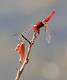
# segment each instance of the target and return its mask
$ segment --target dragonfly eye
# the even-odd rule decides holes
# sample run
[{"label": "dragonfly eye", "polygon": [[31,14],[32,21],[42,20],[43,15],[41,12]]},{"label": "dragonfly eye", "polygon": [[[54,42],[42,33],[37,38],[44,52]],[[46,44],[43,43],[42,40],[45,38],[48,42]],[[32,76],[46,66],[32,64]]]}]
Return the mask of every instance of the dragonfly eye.
[{"label": "dragonfly eye", "polygon": [[38,25],[34,25],[34,27],[36,26]]}]

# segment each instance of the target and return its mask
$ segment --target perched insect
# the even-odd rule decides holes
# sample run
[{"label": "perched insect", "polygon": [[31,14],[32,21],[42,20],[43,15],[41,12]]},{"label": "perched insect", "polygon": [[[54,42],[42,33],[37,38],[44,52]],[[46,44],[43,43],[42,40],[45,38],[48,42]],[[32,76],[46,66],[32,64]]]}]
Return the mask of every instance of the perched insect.
[{"label": "perched insect", "polygon": [[48,30],[49,29],[47,25],[46,24],[52,17],[56,11],[54,11],[48,15],[47,18],[46,18],[42,21],[40,21],[36,22],[36,23],[33,27],[34,32],[38,34],[36,35],[40,34],[40,28],[45,27],[45,33],[47,42],[50,43],[51,38],[49,33]]},{"label": "perched insect", "polygon": [[50,43],[51,38],[49,32],[49,27],[46,25],[47,23],[52,17],[55,13],[56,11],[55,10],[51,12],[44,20],[38,21],[31,27],[28,29],[22,32],[22,34],[28,32],[26,31],[31,31],[31,28],[34,32],[35,33],[37,34],[35,35],[39,35],[40,33],[40,29],[44,27],[45,29],[45,33],[47,42]]},{"label": "perched insect", "polygon": [[24,58],[25,49],[25,45],[22,41],[22,43],[19,43],[16,47],[14,51],[18,51],[20,55],[19,62],[22,63],[22,61]]}]

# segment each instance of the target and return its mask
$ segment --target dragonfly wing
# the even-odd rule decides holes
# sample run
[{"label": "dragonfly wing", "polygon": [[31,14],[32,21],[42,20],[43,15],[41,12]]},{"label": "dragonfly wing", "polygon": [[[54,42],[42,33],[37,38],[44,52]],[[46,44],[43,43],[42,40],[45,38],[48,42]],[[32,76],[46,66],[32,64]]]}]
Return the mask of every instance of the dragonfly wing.
[{"label": "dragonfly wing", "polygon": [[32,29],[33,24],[31,24],[31,25],[26,27],[22,32],[22,34],[25,34],[31,31]]},{"label": "dragonfly wing", "polygon": [[29,36],[33,30],[32,28],[33,24],[31,24],[31,25],[26,27],[25,29],[21,31],[21,33],[14,34],[15,38],[19,40],[23,40],[24,42],[24,40],[20,34],[22,34],[27,37],[29,37]]},{"label": "dragonfly wing", "polygon": [[18,34],[14,34],[14,37],[18,40],[23,40],[24,42],[24,40],[21,35],[22,34],[16,33]]},{"label": "dragonfly wing", "polygon": [[50,45],[51,37],[47,28],[46,26],[45,30],[46,40]]}]

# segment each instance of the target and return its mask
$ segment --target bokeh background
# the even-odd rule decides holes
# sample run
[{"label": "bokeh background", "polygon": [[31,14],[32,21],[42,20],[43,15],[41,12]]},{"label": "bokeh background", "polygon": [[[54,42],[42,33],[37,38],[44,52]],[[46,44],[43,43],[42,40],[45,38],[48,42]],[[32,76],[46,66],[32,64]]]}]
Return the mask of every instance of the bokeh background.
[{"label": "bokeh background", "polygon": [[[48,25],[49,25],[51,30],[52,30],[57,34],[50,37],[52,37],[51,42],[50,44],[47,43],[44,35],[45,35],[44,31],[45,30],[41,29],[41,33],[40,35],[35,42],[35,43],[32,48],[30,56],[30,60],[27,66],[26,66],[22,76],[21,76],[20,80],[67,80],[67,0],[0,0],[0,80],[15,80],[16,72],[16,68],[20,68],[21,65],[18,60],[19,60],[19,56],[17,52],[13,52],[12,49],[14,49],[17,44],[23,41],[21,40],[19,40],[14,37],[14,34],[20,32],[20,33],[24,30],[25,26],[29,26],[31,24],[36,22],[36,21],[44,19],[48,14],[54,10],[56,10],[56,14],[53,17],[49,22]],[[27,44],[26,40],[25,43]]]}]

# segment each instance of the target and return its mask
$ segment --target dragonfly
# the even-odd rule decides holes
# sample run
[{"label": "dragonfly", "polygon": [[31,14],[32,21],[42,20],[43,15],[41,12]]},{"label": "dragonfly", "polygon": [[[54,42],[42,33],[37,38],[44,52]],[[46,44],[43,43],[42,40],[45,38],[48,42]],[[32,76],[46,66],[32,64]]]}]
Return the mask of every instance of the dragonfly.
[{"label": "dragonfly", "polygon": [[[39,35],[40,33],[40,29],[43,28],[45,29],[45,32],[46,40],[49,44],[51,40],[51,37],[49,31],[50,29],[47,25],[47,24],[51,18],[52,18],[56,11],[55,9],[54,11],[53,11],[43,20],[38,21],[33,25],[29,25],[31,26],[27,28],[27,29],[22,32],[22,34],[24,34],[28,32],[31,32],[32,29],[35,34],[36,32],[36,35]],[[15,37],[17,35],[16,33]],[[20,37],[21,37],[21,36],[20,35]]]}]

